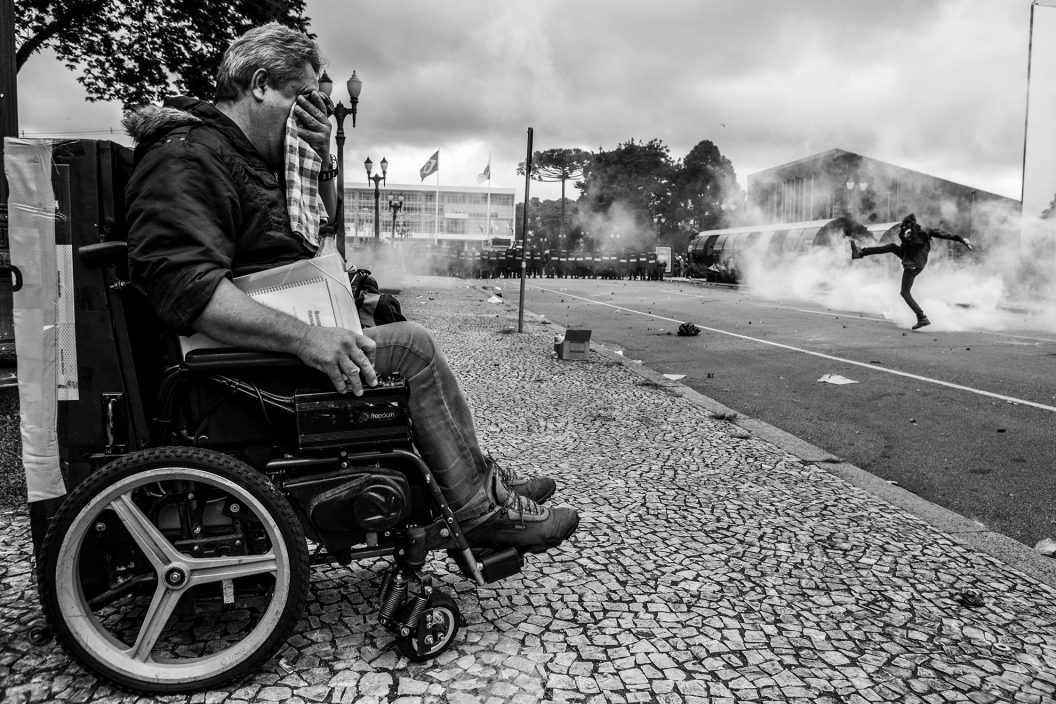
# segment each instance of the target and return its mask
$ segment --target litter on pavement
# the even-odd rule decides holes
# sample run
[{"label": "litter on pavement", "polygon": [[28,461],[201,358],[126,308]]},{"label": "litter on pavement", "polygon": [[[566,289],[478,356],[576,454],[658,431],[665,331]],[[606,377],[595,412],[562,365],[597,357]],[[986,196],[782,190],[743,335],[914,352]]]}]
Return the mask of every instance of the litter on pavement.
[{"label": "litter on pavement", "polygon": [[1056,540],[1050,539],[1043,539],[1036,544],[1035,551],[1044,556],[1056,557]]},{"label": "litter on pavement", "polygon": [[825,374],[816,381],[827,383],[840,385],[858,383],[857,381],[835,374]]}]

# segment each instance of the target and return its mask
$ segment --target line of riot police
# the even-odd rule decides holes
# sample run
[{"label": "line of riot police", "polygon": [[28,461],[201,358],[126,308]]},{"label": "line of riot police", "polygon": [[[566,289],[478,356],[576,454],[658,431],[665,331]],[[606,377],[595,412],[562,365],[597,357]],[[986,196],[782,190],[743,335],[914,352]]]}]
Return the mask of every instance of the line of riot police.
[{"label": "line of riot police", "polygon": [[[589,278],[663,281],[667,262],[654,252],[636,251],[609,252],[577,250],[573,251],[558,249],[541,250],[531,249],[523,256],[526,278]],[[420,273],[482,279],[505,278],[519,278],[522,260],[522,248],[490,249],[459,249],[441,245],[425,249],[415,248],[412,261],[407,261],[408,268]]]}]

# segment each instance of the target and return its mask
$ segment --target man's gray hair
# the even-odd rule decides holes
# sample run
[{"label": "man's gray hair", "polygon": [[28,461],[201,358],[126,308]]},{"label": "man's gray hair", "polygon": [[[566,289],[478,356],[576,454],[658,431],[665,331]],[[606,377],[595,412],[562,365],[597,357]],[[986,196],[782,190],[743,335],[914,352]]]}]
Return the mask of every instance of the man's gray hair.
[{"label": "man's gray hair", "polygon": [[320,70],[323,60],[316,42],[302,33],[273,21],[250,30],[234,41],[225,52],[216,79],[215,102],[236,100],[240,94],[248,89],[254,72],[259,69],[265,69],[268,75],[267,84],[274,87],[281,86],[301,76],[305,62],[309,62],[316,72]]}]

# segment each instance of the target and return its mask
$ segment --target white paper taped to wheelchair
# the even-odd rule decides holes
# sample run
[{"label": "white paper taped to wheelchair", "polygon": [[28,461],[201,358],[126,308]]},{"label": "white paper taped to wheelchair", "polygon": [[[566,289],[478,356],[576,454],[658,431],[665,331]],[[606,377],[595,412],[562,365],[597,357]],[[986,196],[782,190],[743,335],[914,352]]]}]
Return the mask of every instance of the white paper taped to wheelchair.
[{"label": "white paper taped to wheelchair", "polygon": [[77,399],[76,346],[71,330],[73,321],[69,306],[72,296],[60,297],[60,290],[73,291],[68,279],[62,287],[64,276],[69,276],[71,257],[67,221],[60,206],[64,194],[55,192],[52,179],[54,141],[5,138],[4,168],[10,188],[9,207],[9,236],[12,264],[22,272],[23,286],[13,296],[23,461],[26,474],[28,502],[33,502],[63,496],[66,492],[60,466],[57,426],[57,400]]}]

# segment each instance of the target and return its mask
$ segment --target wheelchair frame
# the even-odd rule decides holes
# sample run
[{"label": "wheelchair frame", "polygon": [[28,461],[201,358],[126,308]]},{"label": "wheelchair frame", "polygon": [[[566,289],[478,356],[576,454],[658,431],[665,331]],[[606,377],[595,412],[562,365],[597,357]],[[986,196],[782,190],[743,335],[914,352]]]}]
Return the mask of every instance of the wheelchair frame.
[{"label": "wheelchair frame", "polygon": [[[47,624],[34,629],[31,638],[41,644],[54,632],[67,650],[93,671],[126,687],[153,692],[178,692],[216,685],[249,673],[279,649],[300,618],[307,593],[310,566],[392,555],[394,559],[378,594],[379,621],[394,634],[401,653],[416,661],[434,657],[452,645],[461,619],[455,599],[434,587],[423,569],[431,551],[444,549],[478,586],[520,572],[524,557],[515,550],[473,553],[427,465],[414,451],[408,426],[378,447],[337,440],[320,447],[276,443],[254,456],[232,456],[230,447],[187,428],[188,417],[202,427],[217,407],[207,410],[204,421],[188,411],[188,390],[213,382],[265,403],[256,381],[230,384],[232,376],[289,374],[304,378],[322,394],[330,382],[291,356],[239,350],[199,350],[159,370],[154,343],[143,339],[144,306],[127,282],[127,251],[120,200],[131,164],[128,150],[110,143],[81,140],[55,151],[54,175],[67,171],[69,222],[86,215],[88,225],[66,233],[72,249],[80,378],[79,400],[60,403],[57,429],[67,496],[29,504],[39,584]],[[184,596],[237,607],[238,592],[269,594],[269,603],[246,637],[209,653],[155,657],[154,648]],[[328,491],[337,503],[348,497],[354,529],[341,533],[321,528],[312,506]],[[122,602],[150,598],[141,625],[128,633],[123,614],[99,613]],[[309,556],[306,536],[319,545]]]}]

